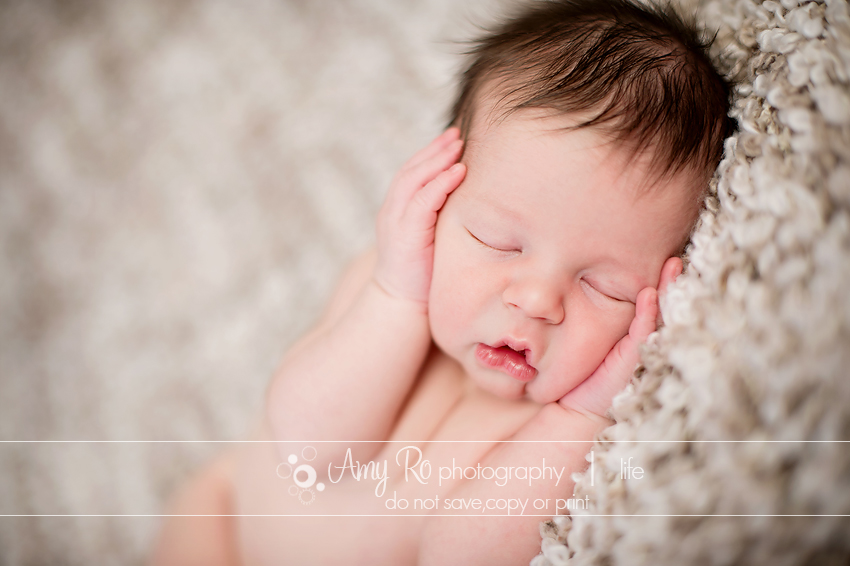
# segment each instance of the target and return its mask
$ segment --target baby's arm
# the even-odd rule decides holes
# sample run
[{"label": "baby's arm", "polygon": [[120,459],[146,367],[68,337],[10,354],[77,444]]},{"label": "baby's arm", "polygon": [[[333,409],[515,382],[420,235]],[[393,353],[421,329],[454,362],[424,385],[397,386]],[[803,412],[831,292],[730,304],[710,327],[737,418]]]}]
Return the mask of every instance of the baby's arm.
[{"label": "baby's arm", "polygon": [[[267,412],[276,440],[345,441],[386,439],[402,403],[421,367],[430,345],[430,335],[427,318],[427,297],[433,260],[433,234],[437,213],[449,193],[458,186],[465,172],[463,166],[451,168],[461,154],[457,130],[449,130],[411,160],[395,179],[379,216],[377,255],[360,260],[346,277],[321,323],[291,349],[270,384],[267,396]],[[378,445],[359,444],[351,447],[360,460],[367,459]],[[329,448],[322,451],[322,459],[332,459],[337,455]]]},{"label": "baby's arm", "polygon": [[[534,418],[512,437],[511,441],[553,441],[549,442],[520,442],[502,443],[488,453],[480,463],[482,467],[539,466],[544,457],[546,466],[565,470],[557,486],[552,481],[528,483],[517,479],[510,480],[503,486],[497,486],[489,481],[466,482],[453,489],[448,497],[455,499],[519,499],[528,502],[523,516],[434,516],[428,518],[420,549],[419,566],[446,566],[466,564],[485,564],[493,566],[527,564],[540,550],[539,523],[555,514],[554,503],[556,498],[566,499],[572,491],[571,473],[584,469],[587,464],[585,457],[592,445],[594,436],[612,423],[600,416],[584,414],[551,403],[544,406]],[[537,498],[551,501],[547,509],[535,510],[532,503]]]}]

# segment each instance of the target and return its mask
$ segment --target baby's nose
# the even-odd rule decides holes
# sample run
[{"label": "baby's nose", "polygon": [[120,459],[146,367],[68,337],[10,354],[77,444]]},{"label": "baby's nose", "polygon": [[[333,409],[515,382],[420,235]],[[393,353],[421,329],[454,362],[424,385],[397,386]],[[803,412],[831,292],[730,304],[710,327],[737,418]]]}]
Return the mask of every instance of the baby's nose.
[{"label": "baby's nose", "polygon": [[564,319],[565,315],[563,293],[557,286],[544,280],[526,279],[512,283],[506,288],[503,294],[503,302],[510,307],[517,308],[530,318],[540,319],[552,324],[560,324]]}]

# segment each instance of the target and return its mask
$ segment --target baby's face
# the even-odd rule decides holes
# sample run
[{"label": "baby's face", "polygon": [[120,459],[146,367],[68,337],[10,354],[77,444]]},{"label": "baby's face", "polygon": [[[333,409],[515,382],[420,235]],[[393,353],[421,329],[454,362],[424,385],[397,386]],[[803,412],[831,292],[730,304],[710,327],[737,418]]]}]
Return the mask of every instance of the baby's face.
[{"label": "baby's face", "polygon": [[[588,377],[627,331],[635,313],[635,300],[641,288],[657,286],[663,262],[677,252],[698,212],[693,189],[702,180],[685,173],[660,182],[651,180],[644,159],[636,159],[592,130],[558,131],[564,119],[537,118],[516,114],[501,123],[477,130],[464,155],[468,170],[464,183],[451,194],[439,216],[436,233],[434,267],[429,300],[430,329],[437,345],[460,363],[477,386],[501,397],[511,399],[528,398],[541,404],[556,401]],[[655,185],[641,197],[637,193],[651,181]]]}]

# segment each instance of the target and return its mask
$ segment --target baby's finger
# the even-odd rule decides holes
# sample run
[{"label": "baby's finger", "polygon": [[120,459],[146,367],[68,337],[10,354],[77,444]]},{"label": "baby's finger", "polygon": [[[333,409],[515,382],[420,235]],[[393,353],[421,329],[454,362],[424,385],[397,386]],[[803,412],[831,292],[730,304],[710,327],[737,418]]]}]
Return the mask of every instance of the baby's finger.
[{"label": "baby's finger", "polygon": [[463,141],[458,139],[451,142],[433,155],[407,170],[402,173],[403,177],[419,187],[423,186],[435,178],[443,171],[447,169],[458,160],[463,146]]},{"label": "baby's finger", "polygon": [[431,228],[435,220],[436,214],[442,207],[450,193],[459,186],[466,173],[466,166],[461,163],[457,163],[438,175],[435,179],[422,188],[414,197],[415,206],[415,214],[425,213],[424,227]]},{"label": "baby's finger", "polygon": [[462,140],[455,140],[435,155],[411,169],[401,172],[393,192],[390,196],[392,200],[392,207],[401,212],[406,208],[411,199],[429,183],[434,180],[456,162],[460,155],[463,144]]},{"label": "baby's finger", "polygon": [[[675,281],[678,276],[682,273],[683,265],[681,258],[677,257],[670,257],[665,262],[662,268],[661,274],[658,286],[658,297],[665,295],[669,284]],[[659,307],[656,317],[656,323],[658,327],[663,323],[662,316]]]},{"label": "baby's finger", "polygon": [[644,342],[650,334],[657,329],[656,320],[658,309],[658,294],[655,288],[649,287],[645,287],[639,294],[637,298],[636,313],[629,329],[629,337],[637,344]]},{"label": "baby's finger", "polygon": [[446,130],[436,138],[427,146],[419,151],[412,157],[407,162],[401,169],[406,170],[412,168],[437,154],[452,142],[460,138],[460,130],[454,126]]},{"label": "baby's finger", "polygon": [[645,287],[638,295],[636,302],[636,314],[630,325],[628,334],[615,346],[616,355],[610,360],[606,359],[610,364],[609,368],[612,372],[621,371],[630,374],[639,360],[638,346],[647,340],[649,335],[656,330],[657,300],[657,290],[651,287]]},{"label": "baby's finger", "polygon": [[670,257],[665,262],[662,268],[659,283],[657,287],[659,296],[665,294],[667,286],[674,281],[683,271],[683,264],[681,258],[677,257]]}]

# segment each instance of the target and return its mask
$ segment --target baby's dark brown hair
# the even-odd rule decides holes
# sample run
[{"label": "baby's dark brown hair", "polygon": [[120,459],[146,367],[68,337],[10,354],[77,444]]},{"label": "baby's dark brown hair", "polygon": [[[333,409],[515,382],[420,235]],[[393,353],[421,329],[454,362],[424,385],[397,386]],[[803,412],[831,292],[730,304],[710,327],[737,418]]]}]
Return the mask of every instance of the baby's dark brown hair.
[{"label": "baby's dark brown hair", "polygon": [[474,116],[485,95],[495,96],[495,107],[505,116],[522,109],[544,109],[556,115],[575,115],[583,117],[576,127],[594,127],[628,145],[636,154],[651,148],[652,167],[661,174],[672,174],[688,167],[711,173],[722,157],[723,141],[732,131],[732,121],[728,118],[729,86],[712,66],[706,52],[711,41],[703,38],[693,23],[687,22],[668,6],[639,5],[628,0],[553,0],[529,4],[523,11],[475,41],[469,54],[473,59],[461,77],[459,93],[452,110],[450,123],[459,126],[468,139]]}]

